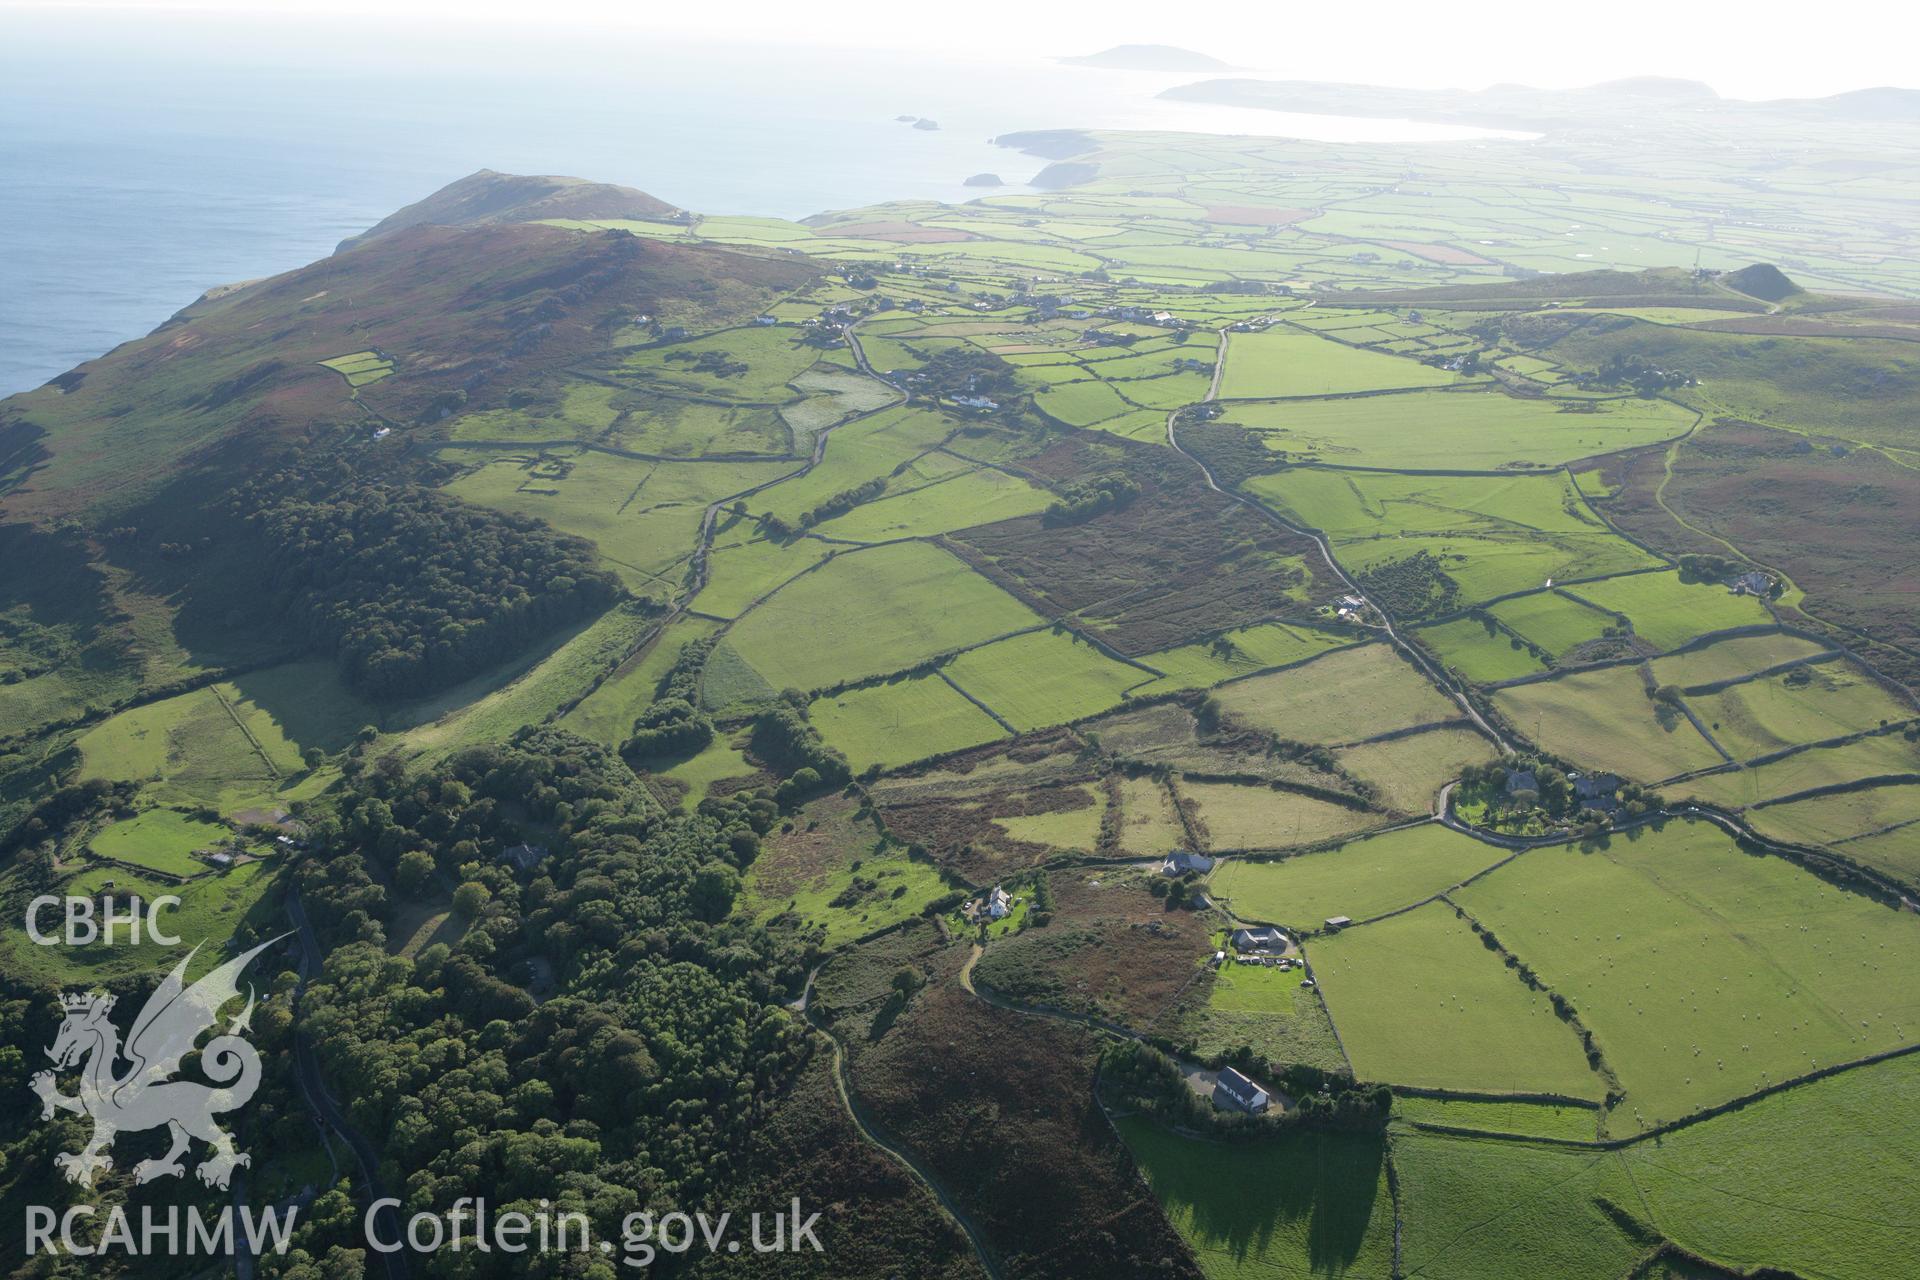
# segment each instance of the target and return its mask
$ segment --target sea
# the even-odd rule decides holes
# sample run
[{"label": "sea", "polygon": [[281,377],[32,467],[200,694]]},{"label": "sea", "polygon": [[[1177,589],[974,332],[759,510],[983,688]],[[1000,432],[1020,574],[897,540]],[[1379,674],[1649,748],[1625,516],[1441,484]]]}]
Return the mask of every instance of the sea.
[{"label": "sea", "polygon": [[[474,170],[567,174],[636,187],[698,212],[792,217],[895,200],[965,201],[984,194],[963,180],[990,171],[1018,191],[1046,162],[990,142],[1009,131],[1055,128],[1140,129],[1372,142],[1453,141],[1518,135],[1405,121],[1307,116],[1161,100],[1160,91],[1202,77],[1078,67],[1047,59],[886,50],[666,42],[639,32],[449,30],[383,25],[370,19],[253,21],[233,16],[0,8],[0,396],[28,388],[152,329],[211,287],[301,267],[393,211]],[[915,129],[900,116],[932,119],[939,129]]]}]

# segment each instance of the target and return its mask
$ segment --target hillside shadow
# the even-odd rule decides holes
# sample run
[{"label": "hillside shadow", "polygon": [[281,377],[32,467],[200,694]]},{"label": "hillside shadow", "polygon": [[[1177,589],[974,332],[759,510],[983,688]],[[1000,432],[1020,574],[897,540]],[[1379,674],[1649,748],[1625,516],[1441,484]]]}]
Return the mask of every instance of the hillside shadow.
[{"label": "hillside shadow", "polygon": [[1267,1141],[1205,1144],[1197,1159],[1157,1162],[1152,1171],[1155,1191],[1168,1209],[1190,1212],[1194,1237],[1212,1247],[1223,1249],[1244,1265],[1275,1247],[1291,1252],[1288,1236],[1302,1245],[1311,1274],[1338,1276],[1350,1269],[1362,1253],[1376,1213],[1392,1213],[1384,1192],[1385,1142],[1380,1135],[1298,1132]]}]

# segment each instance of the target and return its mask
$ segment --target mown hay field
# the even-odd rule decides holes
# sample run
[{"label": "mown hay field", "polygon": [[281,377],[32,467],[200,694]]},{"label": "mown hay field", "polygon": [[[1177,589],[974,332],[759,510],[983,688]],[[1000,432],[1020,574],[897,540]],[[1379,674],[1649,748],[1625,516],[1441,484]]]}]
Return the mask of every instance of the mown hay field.
[{"label": "mown hay field", "polygon": [[1276,328],[1264,332],[1229,334],[1220,395],[1222,399],[1273,399],[1289,397],[1338,395],[1387,389],[1448,386],[1461,380],[1458,374],[1429,367],[1412,360],[1355,348],[1299,330]]},{"label": "mown hay field", "polygon": [[1228,716],[1285,740],[1314,744],[1351,743],[1413,725],[1448,721],[1459,717],[1459,708],[1436,689],[1407,662],[1384,643],[1333,652],[1302,665],[1224,685],[1213,694]]},{"label": "mown hay field", "polygon": [[905,669],[938,654],[976,644],[1041,623],[1036,615],[950,554],[925,543],[903,543],[839,555],[818,570],[795,579],[737,621],[727,637],[734,651],[773,688],[813,689]]},{"label": "mown hay field", "polygon": [[1006,733],[1000,725],[938,675],[920,675],[854,689],[815,700],[809,708],[809,717],[827,743],[843,752],[856,772],[872,766],[891,767],[995,740]]},{"label": "mown hay field", "polygon": [[1120,704],[1126,690],[1153,677],[1139,668],[1110,659],[1092,644],[1064,630],[1049,629],[1016,636],[962,653],[943,668],[946,676],[1021,732],[1094,715]]},{"label": "mown hay field", "polygon": [[1497,755],[1490,741],[1471,728],[1443,727],[1407,736],[1342,748],[1334,754],[1338,765],[1356,779],[1373,787],[1374,802],[1395,813],[1409,816],[1432,812],[1441,786],[1458,777],[1465,766],[1491,762]]},{"label": "mown hay field", "polygon": [[[1415,470],[1498,470],[1558,466],[1574,460],[1657,442],[1683,433],[1695,418],[1693,412],[1667,401],[1638,399],[1569,402],[1510,396],[1495,390],[1425,390],[1392,395],[1266,403],[1249,401],[1230,405],[1225,420],[1254,430],[1268,449],[1291,455],[1306,455],[1328,464]],[[1390,372],[1401,373],[1410,362],[1401,360]]]},{"label": "mown hay field", "polygon": [[1194,807],[1196,821],[1206,833],[1208,848],[1214,851],[1283,849],[1317,843],[1381,825],[1387,821],[1383,815],[1295,792],[1259,785],[1181,779],[1175,784],[1183,799]]}]

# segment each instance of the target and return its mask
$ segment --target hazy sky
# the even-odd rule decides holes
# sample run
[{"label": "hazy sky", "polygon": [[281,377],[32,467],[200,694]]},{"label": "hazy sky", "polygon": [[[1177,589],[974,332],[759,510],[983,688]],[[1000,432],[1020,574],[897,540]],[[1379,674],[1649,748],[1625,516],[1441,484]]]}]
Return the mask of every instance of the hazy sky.
[{"label": "hazy sky", "polygon": [[910,0],[729,0],[708,4],[659,0],[44,0],[0,0],[0,12],[27,10],[98,19],[102,39],[115,37],[114,11],[132,9],[180,14],[246,16],[243,43],[272,42],[275,15],[289,56],[299,54],[298,29],[351,20],[365,48],[385,41],[384,54],[396,57],[465,25],[469,37],[517,39],[522,26],[548,37],[608,24],[668,37],[1006,53],[1029,57],[1093,51],[1117,43],[1175,43],[1278,77],[1347,80],[1396,85],[1481,87],[1501,80],[1559,87],[1630,75],[1658,74],[1707,80],[1728,97],[1805,96],[1883,84],[1919,86],[1920,6],[1893,0],[1828,0],[1815,4],[1757,0],[1622,0],[1580,5],[1498,0],[1452,6],[1408,0],[1371,0],[1365,4],[1227,0],[1179,4],[1161,0],[965,0],[957,4]]}]

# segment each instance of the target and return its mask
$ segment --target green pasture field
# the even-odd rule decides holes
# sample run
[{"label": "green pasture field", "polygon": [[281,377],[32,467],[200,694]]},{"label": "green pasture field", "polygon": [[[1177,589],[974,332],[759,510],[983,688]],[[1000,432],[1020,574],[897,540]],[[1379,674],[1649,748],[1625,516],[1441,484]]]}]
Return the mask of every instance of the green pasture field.
[{"label": "green pasture field", "polygon": [[1241,919],[1280,924],[1296,929],[1318,929],[1326,919],[1343,915],[1361,921],[1413,905],[1446,890],[1500,861],[1508,852],[1432,822],[1352,840],[1330,850],[1307,853],[1273,861],[1232,858],[1219,865],[1211,875],[1208,889]]},{"label": "green pasture field", "polygon": [[1004,357],[1021,371],[1023,384],[1037,390],[1060,384],[1093,380],[1093,373],[1083,364],[1064,352],[1050,352],[1040,353],[1012,353]]},{"label": "green pasture field", "polygon": [[1912,720],[1920,712],[1898,700],[1865,672],[1843,658],[1732,685],[1712,694],[1687,694],[1687,702],[1723,746],[1738,759],[1749,759],[1790,745],[1831,739],[1857,732]]},{"label": "green pasture field", "polygon": [[872,367],[883,374],[918,369],[924,362],[924,358],[915,349],[931,354],[933,350],[943,347],[956,348],[964,344],[952,341],[932,342],[916,338],[910,346],[907,342],[880,335],[869,335],[863,329],[859,335],[860,345]]},{"label": "green pasture field", "polygon": [[1650,701],[1636,667],[1625,665],[1582,671],[1494,691],[1493,704],[1517,730],[1543,749],[1588,768],[1611,770],[1625,777],[1650,782],[1723,763],[1723,758],[1681,713]]},{"label": "green pasture field", "polygon": [[1536,382],[1556,382],[1563,376],[1558,365],[1551,361],[1527,355],[1508,355],[1500,358],[1496,363],[1502,368]]},{"label": "green pasture field", "polygon": [[1461,381],[1459,375],[1420,364],[1412,360],[1354,348],[1302,331],[1277,328],[1262,332],[1228,334],[1225,369],[1219,393],[1222,399],[1275,399],[1288,397],[1337,395],[1388,389],[1445,386]]},{"label": "green pasture field", "polygon": [[1118,780],[1121,798],[1120,808],[1119,847],[1125,853],[1144,857],[1162,855],[1187,845],[1187,837],[1166,787],[1160,780],[1150,775],[1133,776],[1121,775]]},{"label": "green pasture field", "polygon": [[717,533],[708,561],[708,583],[692,601],[692,608],[721,617],[736,617],[762,597],[829,556],[843,550],[817,538],[805,537],[782,543],[758,535],[753,525],[741,525],[725,534]]},{"label": "green pasture field", "polygon": [[446,451],[450,461],[480,464],[446,486],[457,497],[496,509],[533,516],[559,530],[588,539],[633,591],[658,595],[673,590],[677,576],[670,572],[694,551],[706,504],[794,470],[792,462],[741,463],[725,462],[658,463],[590,451],[558,449],[532,454]]},{"label": "green pasture field", "polygon": [[1094,429],[1124,438],[1157,444],[1164,444],[1166,437],[1167,412],[1157,409],[1134,409],[1115,417],[1106,419],[1094,425]]},{"label": "green pasture field", "polygon": [[1146,696],[1186,688],[1207,687],[1235,677],[1300,662],[1332,649],[1354,644],[1355,636],[1291,623],[1270,622],[1227,632],[1217,641],[1195,643],[1142,656],[1138,661],[1165,674],[1137,687],[1135,696]]},{"label": "green pasture field", "polygon": [[1231,717],[1285,740],[1321,745],[1355,742],[1410,725],[1449,721],[1459,717],[1459,709],[1386,644],[1376,644],[1335,651],[1302,665],[1222,685],[1213,696]]},{"label": "green pasture field", "polygon": [[854,414],[880,409],[897,399],[899,393],[863,374],[847,371],[824,362],[791,380],[794,388],[806,394],[807,399],[781,407],[780,415],[796,435],[796,452],[805,452],[813,436]]},{"label": "green pasture field", "polygon": [[1291,1016],[1302,1006],[1314,1003],[1314,998],[1299,986],[1303,976],[1299,969],[1280,970],[1276,967],[1239,964],[1229,957],[1215,973],[1209,999],[1210,1009],[1225,1013]]},{"label": "green pasture field", "polygon": [[1631,575],[1578,584],[1566,589],[1577,597],[1606,610],[1628,616],[1636,634],[1664,651],[1715,631],[1769,624],[1773,619],[1755,597],[1734,594],[1718,584],[1686,584],[1675,571]]},{"label": "green pasture field", "polygon": [[815,572],[797,578],[740,618],[727,635],[733,649],[774,688],[813,689],[901,670],[943,652],[963,648],[1039,624],[1039,617],[950,554],[925,543],[903,543],[841,554]]},{"label": "green pasture field", "polygon": [[[1801,1275],[1868,1280],[1904,1273],[1920,1248],[1920,1230],[1908,1209],[1911,1182],[1904,1173],[1920,1140],[1909,1101],[1920,1084],[1920,1056],[1909,1056],[1837,1075],[1760,1100],[1740,1110],[1622,1150],[1618,1156],[1661,1229],[1686,1247],[1746,1273],[1773,1266]],[[1780,1195],[1783,1188],[1820,1188],[1819,1196]]]},{"label": "green pasture field", "polygon": [[[374,756],[390,748],[404,755],[439,758],[465,746],[505,741],[521,726],[541,723],[559,710],[584,698],[603,674],[617,668],[656,624],[656,619],[640,608],[623,604],[550,642],[530,657],[521,657],[425,700],[389,713],[381,725],[394,734],[369,749]],[[631,720],[617,727],[621,741],[631,732]]]},{"label": "green pasture field", "polygon": [[1465,727],[1436,729],[1405,737],[1346,747],[1335,753],[1336,761],[1346,772],[1375,788],[1375,801],[1390,811],[1410,815],[1430,813],[1442,785],[1458,777],[1465,766],[1491,762],[1497,754],[1489,741],[1474,730]]},{"label": "green pasture field", "polygon": [[1656,324],[1687,324],[1729,319],[1739,316],[1741,312],[1698,307],[1604,307],[1590,306],[1582,307],[1582,311],[1594,311],[1622,315]]},{"label": "green pasture field", "polygon": [[1720,640],[1696,649],[1655,659],[1651,666],[1655,679],[1661,685],[1676,685],[1686,688],[1738,678],[1782,664],[1812,657],[1828,651],[1827,647],[1816,642],[1781,632]]},{"label": "green pasture field", "polygon": [[754,775],[756,768],[739,748],[723,735],[718,735],[705,749],[665,769],[662,775],[687,785],[688,791],[682,802],[683,807],[690,810],[696,808],[715,783],[725,779]]},{"label": "green pasture field", "polygon": [[1217,346],[1210,338],[1195,345],[1180,344],[1158,347],[1150,351],[1142,350],[1149,344],[1137,344],[1128,350],[1133,354],[1104,354],[1096,350],[1083,356],[1082,365],[1101,379],[1111,382],[1163,381],[1199,379],[1203,389],[1211,375],[1188,369],[1177,369],[1178,360],[1201,360],[1210,364]]},{"label": "green pasture field", "polygon": [[76,741],[81,755],[80,778],[154,783],[150,795],[164,803],[205,804],[227,813],[293,796],[285,787],[308,780],[302,751],[315,747],[331,755],[345,747],[361,726],[378,721],[378,713],[342,685],[332,663],[307,661],[262,670],[122,712],[92,727]]},{"label": "green pasture field", "polygon": [[680,615],[643,652],[623,662],[559,721],[563,728],[615,748],[630,737],[639,714],[654,701],[656,688],[686,644],[710,634],[720,625],[707,619]]},{"label": "green pasture field", "polygon": [[983,466],[954,471],[918,487],[889,488],[879,499],[863,504],[844,515],[816,526],[822,536],[857,541],[873,542],[912,537],[928,537],[994,521],[1038,513],[1046,508],[1054,495],[1024,480],[995,468]]},{"label": "green pasture field", "polygon": [[[1211,386],[1211,374],[1191,370],[1165,376],[1134,378],[1109,384],[1132,404],[1164,412],[1206,400]],[[1098,369],[1102,376],[1112,377],[1112,370],[1104,367]]]},{"label": "green pasture field", "polygon": [[963,653],[947,664],[943,671],[951,680],[1021,732],[1095,715],[1119,704],[1128,688],[1150,678],[1147,672],[1109,658],[1090,643],[1069,632],[1051,629],[1020,635]]},{"label": "green pasture field", "polygon": [[82,734],[77,743],[81,759],[80,780],[175,782],[189,776],[202,780],[219,778],[248,780],[270,790],[273,776],[266,759],[247,741],[212,689],[201,689],[119,713]]},{"label": "green pasture field", "polygon": [[1408,1095],[1395,1098],[1394,1111],[1395,1119],[1507,1134],[1516,1134],[1589,1142],[1595,1140],[1599,1114],[1594,1108],[1530,1102],[1428,1097]]},{"label": "green pasture field", "polygon": [[1403,1275],[1466,1280],[1588,1280],[1628,1276],[1650,1250],[1650,1243],[1630,1236],[1600,1202],[1640,1211],[1640,1198],[1615,1157],[1609,1153],[1409,1131],[1394,1134],[1393,1151],[1400,1192]]},{"label": "green pasture field", "polygon": [[891,767],[1005,737],[1005,730],[938,675],[922,675],[896,679],[814,700],[808,715],[827,743],[845,753],[856,773],[874,765]]},{"label": "green pasture field", "polygon": [[1129,402],[1113,387],[1102,381],[1076,381],[1051,385],[1035,394],[1033,403],[1045,414],[1071,426],[1087,427],[1118,416],[1141,406]]},{"label": "green pasture field", "polygon": [[1010,839],[1047,845],[1056,850],[1090,853],[1095,849],[1106,805],[1096,794],[1094,803],[1079,808],[1027,815],[1003,815],[991,819]]},{"label": "green pasture field", "polygon": [[1386,817],[1306,795],[1259,785],[1222,782],[1205,782],[1182,778],[1175,785],[1184,799],[1198,808],[1197,820],[1207,833],[1210,850],[1258,850],[1281,849],[1321,842],[1382,825]]},{"label": "green pasture field", "polygon": [[1540,1092],[1600,1100],[1606,1089],[1600,1077],[1589,1067],[1575,1031],[1556,1016],[1546,993],[1532,990],[1443,903],[1433,903],[1387,919],[1346,929],[1308,944],[1308,958],[1358,1078],[1427,1087],[1494,1092]]},{"label": "green pasture field", "polygon": [[474,411],[460,415],[449,424],[449,439],[460,441],[565,441],[598,439],[610,430],[619,419],[631,395],[600,383],[579,381],[565,383],[557,405],[515,409],[511,408]]},{"label": "green pasture field", "polygon": [[[1246,402],[1230,404],[1224,420],[1253,429],[1268,449],[1296,457],[1313,457],[1326,464],[1413,470],[1508,470],[1559,466],[1580,458],[1646,445],[1683,434],[1697,415],[1666,400],[1630,399],[1568,403],[1477,389],[1468,391],[1429,390],[1351,398],[1270,403]],[[1398,365],[1424,368],[1400,359]]]},{"label": "green pasture field", "polygon": [[[180,897],[181,906],[162,912],[163,928],[183,941],[178,948],[156,945],[143,930],[141,943],[132,946],[122,936],[112,946],[101,943],[77,947],[36,945],[26,936],[23,915],[13,914],[0,934],[0,959],[12,980],[50,988],[86,988],[137,977],[146,979],[173,966],[195,944],[202,950],[188,974],[200,977],[223,959],[225,943],[244,922],[254,922],[263,938],[284,930],[284,918],[269,912],[262,900],[274,881],[274,862],[259,860],[182,884],[160,877],[146,877],[120,866],[95,866],[81,871],[60,883],[57,893],[93,897],[103,892],[111,881],[114,894],[150,900],[168,894]],[[17,866],[0,873],[0,891],[10,900],[31,896]]]},{"label": "green pasture field", "polygon": [[1578,1010],[1628,1094],[1608,1124],[1616,1134],[1651,1127],[1807,1072],[1920,1041],[1920,920],[1826,883],[1781,858],[1748,854],[1711,824],[1675,820],[1615,837],[1594,852],[1559,845],[1531,851],[1455,894],[1455,898]]},{"label": "green pasture field", "polygon": [[1468,617],[1419,629],[1417,633],[1443,664],[1474,683],[1493,683],[1533,674],[1546,669],[1531,651],[1496,629],[1491,631],[1479,619]]},{"label": "green pasture field", "polygon": [[226,703],[247,733],[282,775],[293,775],[303,770],[302,752],[316,747],[330,755],[347,747],[359,729],[377,719],[374,706],[355,695],[340,682],[334,663],[309,659],[240,675],[212,689]]},{"label": "green pasture field", "polygon": [[322,366],[341,374],[352,388],[357,388],[378,381],[392,374],[395,370],[392,362],[372,351],[363,351],[319,361]]},{"label": "green pasture field", "polygon": [[1292,1013],[1279,1010],[1279,986],[1268,985],[1263,992],[1273,997],[1266,1012],[1251,1012],[1215,1003],[1216,997],[1230,1005],[1238,1003],[1238,993],[1218,985],[1217,974],[1210,971],[1198,978],[1154,1025],[1154,1029],[1184,1043],[1191,1042],[1200,1055],[1228,1052],[1246,1045],[1274,1061],[1303,1063],[1343,1072],[1351,1070],[1321,1002],[1297,987],[1299,972],[1291,969],[1287,976],[1297,985],[1284,989],[1293,1003]]},{"label": "green pasture field", "polygon": [[1608,627],[1615,625],[1615,617],[1550,591],[1545,591],[1497,603],[1487,610],[1496,618],[1521,636],[1558,657],[1583,644],[1600,638]]},{"label": "green pasture field", "polygon": [[1285,1280],[1324,1275],[1356,1280],[1387,1280],[1393,1272],[1393,1210],[1380,1140],[1356,1135],[1294,1131],[1254,1143],[1225,1143],[1178,1135],[1140,1116],[1119,1119],[1119,1131],[1171,1224],[1188,1246],[1206,1280]]},{"label": "green pasture field", "polygon": [[703,706],[715,711],[761,703],[772,699],[780,692],[741,656],[729,635],[718,638],[702,668],[699,684]]},{"label": "green pasture field", "polygon": [[[1920,821],[1920,790],[1909,787],[1875,788],[1867,794],[1872,804],[1902,815],[1903,826],[1838,842],[1838,850],[1853,860],[1879,869],[1910,884],[1920,884]],[[1762,830],[1769,830],[1774,818],[1772,810],[1761,810],[1758,815]],[[1793,806],[1786,806],[1780,816],[1781,822],[1794,822]]]},{"label": "green pasture field", "polygon": [[760,405],[732,406],[649,395],[644,389],[623,393],[630,399],[640,401],[606,434],[603,442],[636,452],[689,460],[712,454],[797,455],[801,449],[789,424],[788,414],[798,415],[803,422],[817,412],[824,417],[834,401],[812,398],[777,408]]},{"label": "green pasture field", "polygon": [[[820,352],[802,342],[798,326],[777,325],[733,329],[636,350],[612,370],[617,376],[655,391],[744,402],[779,404],[798,398],[788,382],[815,364]],[[696,361],[701,357],[722,357],[732,364],[744,363],[748,368],[738,373],[709,373],[696,370]]]},{"label": "green pasture field", "polygon": [[1920,873],[1920,826],[1908,826],[1920,818],[1920,785],[1909,783],[1887,783],[1751,809],[1743,817],[1759,833],[1794,843],[1835,846],[1842,853],[1911,881]]},{"label": "green pasture field", "polygon": [[745,500],[755,514],[773,514],[796,526],[809,511],[839,494],[878,478],[887,479],[889,487],[910,487],[968,467],[965,461],[937,453],[916,464],[914,460],[936,448],[957,429],[958,424],[945,416],[916,406],[886,410],[835,430],[829,437],[821,463],[803,475],[797,475]]},{"label": "green pasture field", "polygon": [[231,830],[172,809],[149,809],[130,819],[114,822],[93,835],[88,848],[99,856],[144,867],[165,874],[191,878],[209,870],[208,864],[191,856],[198,851],[209,850],[233,837]]},{"label": "green pasture field", "polygon": [[1920,773],[1920,745],[1909,741],[1900,733],[1870,735],[1835,747],[1805,749],[1766,763],[1672,783],[1667,794],[1736,808],[1811,790],[1860,780]]},{"label": "green pasture field", "polygon": [[1303,467],[1253,478],[1243,488],[1294,521],[1328,533],[1343,561],[1362,571],[1426,551],[1461,585],[1458,605],[1543,586],[1555,581],[1617,573],[1658,564],[1651,555],[1611,531],[1593,512],[1565,474],[1460,477],[1352,472]]}]

